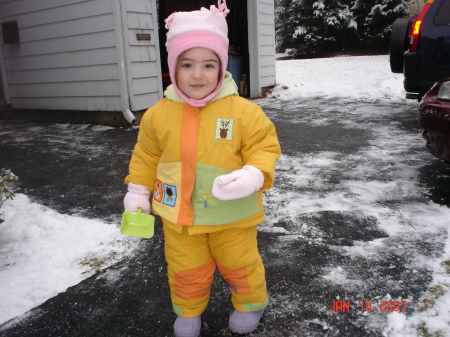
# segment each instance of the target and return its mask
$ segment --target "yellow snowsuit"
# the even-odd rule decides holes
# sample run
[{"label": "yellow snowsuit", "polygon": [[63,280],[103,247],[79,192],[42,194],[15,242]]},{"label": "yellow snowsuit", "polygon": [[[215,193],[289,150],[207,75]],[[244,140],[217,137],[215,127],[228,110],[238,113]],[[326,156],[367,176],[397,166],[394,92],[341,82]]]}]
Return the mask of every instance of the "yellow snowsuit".
[{"label": "yellow snowsuit", "polygon": [[[164,222],[165,249],[173,307],[176,313],[183,317],[196,317],[204,311],[209,297],[209,291],[216,265],[230,286],[233,304],[238,311],[254,311],[266,308],[268,301],[263,266],[256,244],[256,227],[265,219],[262,192],[273,185],[275,165],[281,153],[274,125],[257,105],[237,95],[236,86],[228,72],[221,89],[217,96],[203,107],[193,107],[182,101],[171,87],[165,92],[166,97],[146,111],[142,119],[137,142],[130,162],[129,174],[124,181],[146,186],[153,192],[152,207],[154,213],[160,215]],[[218,176],[240,169],[245,165],[252,165],[261,170],[265,179],[262,189],[245,198],[228,201],[221,201],[214,198],[211,193],[213,181]]]}]

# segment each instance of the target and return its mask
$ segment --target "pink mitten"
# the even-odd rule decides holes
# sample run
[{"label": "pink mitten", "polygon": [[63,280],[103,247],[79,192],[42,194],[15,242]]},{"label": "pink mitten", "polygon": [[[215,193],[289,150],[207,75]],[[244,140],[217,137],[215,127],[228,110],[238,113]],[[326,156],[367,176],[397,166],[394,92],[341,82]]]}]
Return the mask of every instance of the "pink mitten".
[{"label": "pink mitten", "polygon": [[229,174],[218,176],[214,181],[212,189],[212,194],[218,199],[224,201],[237,199],[246,197],[259,190],[263,186],[264,180],[262,172],[254,166],[249,165],[245,165],[242,169],[234,171]]},{"label": "pink mitten", "polygon": [[125,211],[136,211],[139,207],[143,209],[143,213],[149,214],[151,209],[150,203],[149,199],[150,191],[146,186],[141,185],[137,185],[129,181],[128,187],[128,191],[124,198],[124,205]]}]

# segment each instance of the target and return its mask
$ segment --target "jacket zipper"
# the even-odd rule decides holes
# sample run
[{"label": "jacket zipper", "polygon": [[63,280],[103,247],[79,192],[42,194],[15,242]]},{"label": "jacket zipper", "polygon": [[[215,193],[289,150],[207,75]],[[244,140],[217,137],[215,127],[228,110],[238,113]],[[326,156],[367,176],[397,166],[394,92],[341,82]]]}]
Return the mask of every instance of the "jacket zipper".
[{"label": "jacket zipper", "polygon": [[208,207],[208,203],[207,199],[212,199],[216,198],[212,195],[203,195],[203,197],[202,197],[204,200],[204,206],[205,208]]}]

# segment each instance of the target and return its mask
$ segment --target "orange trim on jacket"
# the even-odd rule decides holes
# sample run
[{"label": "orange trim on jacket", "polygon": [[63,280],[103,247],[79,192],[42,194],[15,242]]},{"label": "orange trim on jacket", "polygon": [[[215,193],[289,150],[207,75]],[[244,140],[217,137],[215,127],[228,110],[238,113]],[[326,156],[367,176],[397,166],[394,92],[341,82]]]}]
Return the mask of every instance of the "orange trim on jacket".
[{"label": "orange trim on jacket", "polygon": [[183,120],[181,148],[181,163],[182,167],[181,190],[180,209],[177,223],[186,226],[192,226],[194,218],[194,211],[191,202],[191,196],[195,186],[198,136],[200,125],[200,117],[199,108],[186,104],[184,107],[183,116]]}]

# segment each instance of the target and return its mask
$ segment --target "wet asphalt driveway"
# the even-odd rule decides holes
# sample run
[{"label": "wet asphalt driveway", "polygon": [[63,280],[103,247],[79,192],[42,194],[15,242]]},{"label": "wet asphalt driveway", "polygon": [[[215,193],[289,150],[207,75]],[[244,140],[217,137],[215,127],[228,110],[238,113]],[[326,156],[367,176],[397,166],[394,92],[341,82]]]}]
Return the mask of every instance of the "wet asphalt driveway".
[{"label": "wet asphalt driveway", "polygon": [[[450,166],[435,159],[425,151],[417,124],[417,103],[318,99],[283,102],[273,99],[258,101],[276,125],[283,151],[278,167],[276,186],[266,194],[267,222],[261,226],[259,237],[260,251],[265,263],[271,302],[260,327],[251,336],[382,336],[388,313],[381,310],[380,303],[393,300],[409,304],[405,313],[411,313],[419,304],[418,299],[427,289],[431,280],[431,272],[422,260],[437,258],[441,253],[447,232],[441,228],[427,227],[423,220],[432,215],[433,207],[450,206]],[[103,219],[119,225],[125,186],[122,182],[127,172],[128,161],[137,135],[137,128],[129,129],[84,125],[48,124],[17,121],[0,121],[0,166],[10,169],[19,177],[15,192],[27,194],[32,200],[63,213]],[[153,240],[144,240],[132,256],[70,288],[31,311],[19,323],[0,326],[0,336],[172,336],[173,315],[167,283],[160,222]],[[226,325],[232,308],[228,300],[228,291],[221,277],[217,275],[209,305],[203,317],[202,336],[232,336]],[[346,303],[351,310],[341,312],[329,311],[334,303]],[[375,303],[374,311],[362,312],[360,301]]]}]

